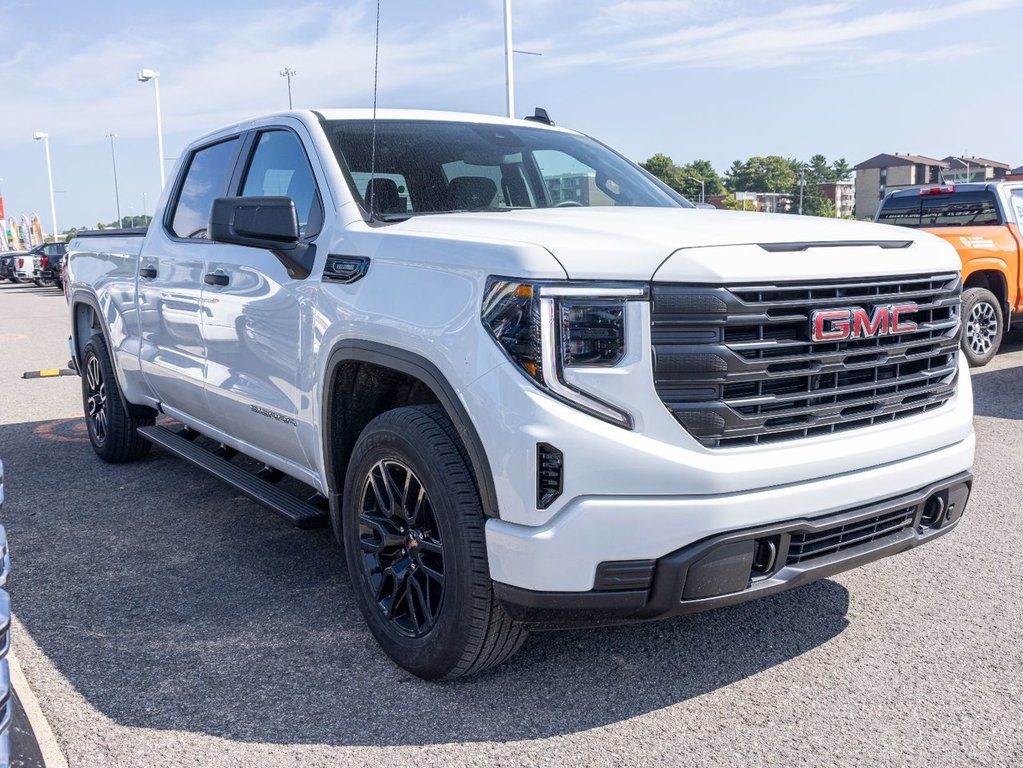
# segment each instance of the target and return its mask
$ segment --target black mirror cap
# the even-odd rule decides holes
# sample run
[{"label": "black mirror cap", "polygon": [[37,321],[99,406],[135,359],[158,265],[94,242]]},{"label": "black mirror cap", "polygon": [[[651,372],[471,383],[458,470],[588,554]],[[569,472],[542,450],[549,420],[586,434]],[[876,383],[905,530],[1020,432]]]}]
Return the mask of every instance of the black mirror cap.
[{"label": "black mirror cap", "polygon": [[261,197],[224,197],[215,199],[211,210],[208,232],[211,241],[275,250],[290,250],[296,248],[300,239],[298,218],[293,200],[285,196],[265,196]]}]

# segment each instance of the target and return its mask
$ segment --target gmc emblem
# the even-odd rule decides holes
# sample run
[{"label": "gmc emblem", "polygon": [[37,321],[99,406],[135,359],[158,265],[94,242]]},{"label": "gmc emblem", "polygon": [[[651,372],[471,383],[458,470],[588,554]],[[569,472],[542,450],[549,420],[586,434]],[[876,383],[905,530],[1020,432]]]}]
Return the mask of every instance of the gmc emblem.
[{"label": "gmc emblem", "polygon": [[817,310],[812,312],[810,318],[810,332],[811,340],[817,342],[867,338],[911,332],[917,329],[917,324],[910,320],[904,319],[903,315],[915,312],[920,308],[915,302],[899,305],[882,305],[875,307],[872,314],[862,307],[828,310]]}]

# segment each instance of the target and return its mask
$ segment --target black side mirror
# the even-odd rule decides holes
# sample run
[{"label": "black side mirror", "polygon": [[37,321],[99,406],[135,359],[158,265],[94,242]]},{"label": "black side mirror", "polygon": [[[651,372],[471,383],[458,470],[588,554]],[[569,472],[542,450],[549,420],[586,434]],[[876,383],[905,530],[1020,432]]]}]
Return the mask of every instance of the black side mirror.
[{"label": "black side mirror", "polygon": [[314,244],[301,242],[298,218],[293,200],[285,196],[265,196],[261,197],[227,197],[215,199],[211,210],[208,231],[210,241],[267,249],[283,264],[292,278],[304,279],[310,275],[316,252]]},{"label": "black side mirror", "polygon": [[210,216],[208,232],[210,241],[275,250],[291,250],[296,248],[300,240],[298,219],[294,203],[289,197],[279,196],[260,197],[227,197],[214,199]]}]

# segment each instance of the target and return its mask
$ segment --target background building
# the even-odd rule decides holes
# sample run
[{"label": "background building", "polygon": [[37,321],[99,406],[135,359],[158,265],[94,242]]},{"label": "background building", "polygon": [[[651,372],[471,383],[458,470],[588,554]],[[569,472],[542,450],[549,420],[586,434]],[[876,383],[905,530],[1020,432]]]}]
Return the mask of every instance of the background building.
[{"label": "background building", "polygon": [[1010,166],[1006,163],[975,157],[950,156],[943,159],[948,165],[948,169],[943,172],[944,181],[951,183],[958,183],[996,181],[1004,180],[1010,170]]},{"label": "background building", "polygon": [[824,182],[819,185],[826,198],[832,202],[837,219],[855,215],[856,193],[855,182],[850,180],[831,182]]},{"label": "background building", "polygon": [[880,154],[855,166],[855,214],[857,218],[872,218],[876,212],[880,201],[888,191],[914,186],[941,183],[941,173],[950,166],[946,161],[923,156],[895,154]]}]

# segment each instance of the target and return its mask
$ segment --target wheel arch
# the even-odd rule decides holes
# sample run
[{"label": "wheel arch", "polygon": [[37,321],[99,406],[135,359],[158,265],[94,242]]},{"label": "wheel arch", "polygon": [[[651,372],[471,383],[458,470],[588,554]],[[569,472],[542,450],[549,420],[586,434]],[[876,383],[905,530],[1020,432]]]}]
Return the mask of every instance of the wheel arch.
[{"label": "wheel arch", "polygon": [[[415,383],[421,384],[431,398],[418,402],[434,402],[441,406],[452,422],[465,447],[485,514],[489,517],[499,517],[497,495],[487,455],[474,424],[452,385],[434,364],[420,355],[401,348],[365,340],[342,340],[331,350],[325,372],[321,418],[325,476],[329,493],[332,518],[338,513],[340,495],[354,442],[369,419],[391,408],[372,408],[364,410],[351,422],[346,420],[346,409],[339,399],[345,388],[353,386],[352,371],[362,366],[371,366],[376,371],[392,372],[415,391]],[[417,397],[425,397],[423,391]]]},{"label": "wheel arch", "polygon": [[143,416],[156,413],[151,407],[133,404],[126,399],[124,375],[116,363],[110,332],[100,307],[99,300],[93,293],[79,289],[71,295],[71,319],[72,345],[75,367],[81,375],[85,345],[94,333],[98,332],[102,335],[111,359],[110,362],[116,378],[122,404],[126,411],[135,416]]},{"label": "wheel arch", "polygon": [[1011,309],[1008,296],[1008,286],[1004,271],[996,269],[978,269],[968,274],[965,278],[963,286],[964,291],[973,288],[982,288],[991,292],[999,302],[1002,310],[1003,318],[1003,324],[1008,325]]}]

